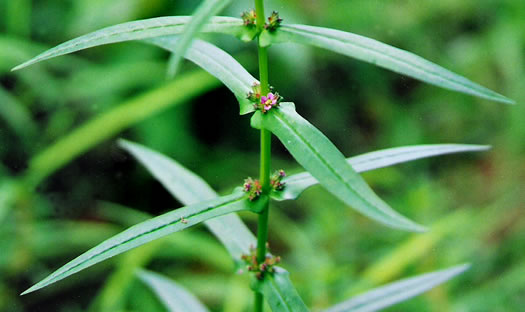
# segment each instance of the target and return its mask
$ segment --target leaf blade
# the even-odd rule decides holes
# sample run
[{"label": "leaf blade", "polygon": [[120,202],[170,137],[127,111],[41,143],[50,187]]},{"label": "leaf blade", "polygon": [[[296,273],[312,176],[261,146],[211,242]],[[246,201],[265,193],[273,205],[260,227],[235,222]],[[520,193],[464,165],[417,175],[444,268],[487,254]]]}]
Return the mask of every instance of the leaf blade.
[{"label": "leaf blade", "polygon": [[[419,159],[454,153],[483,151],[488,150],[491,146],[479,145],[453,144],[430,144],[428,145],[422,145],[399,147],[386,149],[368,153],[352,157],[346,159],[356,172],[360,173],[397,164]],[[272,198],[278,200],[290,200],[297,199],[303,191],[310,187],[319,183],[309,172],[303,172],[283,178],[283,181],[286,185],[284,190],[272,193]]]},{"label": "leaf blade", "polygon": [[[195,39],[190,47],[186,52],[184,57],[193,62],[217,78],[229,88],[235,95],[239,102],[241,115],[254,111],[253,104],[247,99],[247,95],[252,89],[252,85],[259,82],[251,74],[228,53],[212,44],[201,40]],[[181,44],[180,39],[174,36],[165,36],[163,37],[158,37],[145,40],[145,41],[175,53],[177,48]]]},{"label": "leaf blade", "polygon": [[174,51],[170,60],[168,71],[168,77],[171,78],[176,74],[180,61],[185,55],[191,44],[193,38],[211,17],[219,12],[227,6],[232,0],[204,0],[195,11],[190,22],[185,26],[179,42]]},{"label": "leaf blade", "polygon": [[[191,22],[191,17],[187,16],[176,16],[172,17],[161,17],[129,22],[107,27],[76,38],[63,43],[42,53],[31,59],[13,68],[12,71],[18,70],[41,61],[93,47],[108,44],[136,40],[141,40],[161,36],[180,34],[186,25]],[[202,32],[212,32],[230,34],[236,36],[240,36],[244,30],[241,19],[228,17],[214,17],[203,27]]]},{"label": "leaf blade", "polygon": [[309,311],[293,286],[289,277],[289,273],[285,270],[279,267],[274,267],[275,271],[273,274],[266,275],[262,281],[255,281],[254,286],[255,290],[263,294],[267,299],[267,301],[273,312],[294,312]]},{"label": "leaf blade", "polygon": [[208,312],[209,310],[192,294],[187,290],[170,279],[161,275],[160,274],[145,270],[136,271],[136,274],[142,282],[143,282],[151,289],[168,311],[173,312],[183,312],[187,311],[198,312]]},{"label": "leaf blade", "polygon": [[380,199],[346,161],[341,153],[324,135],[296,112],[293,103],[281,103],[279,109],[273,110],[263,116],[260,110],[252,116],[252,126],[267,129],[274,133],[298,162],[318,180],[323,187],[348,205],[372,219],[390,227],[410,231],[421,232],[426,229],[422,226],[417,224],[398,213]]},{"label": "leaf blade", "polygon": [[372,290],[366,293],[359,295],[330,308],[323,312],[365,312],[376,311],[388,307],[416,296],[441,284],[462,273],[468,269],[471,265],[466,264],[443,270],[425,274],[401,280]]},{"label": "leaf blade", "polygon": [[367,62],[439,87],[507,104],[515,104],[513,100],[486,88],[412,53],[393,47],[373,39],[347,32],[327,28],[295,24],[293,25],[282,25],[273,37],[273,42],[292,42],[314,46],[336,52],[362,61]]},{"label": "leaf blade", "polygon": [[[173,160],[159,153],[139,144],[124,140],[120,140],[118,144],[136,158],[172,195],[186,205],[192,204],[204,199],[212,199],[219,196],[203,179]],[[248,254],[250,251],[250,246],[256,246],[256,238],[237,215],[233,213],[205,221],[204,223],[210,230],[222,243],[236,262],[240,262],[242,254]]]},{"label": "leaf blade", "polygon": [[188,206],[172,211],[133,226],[101,243],[63,266],[47,277],[22,293],[24,295],[45,287],[82,270],[102,261],[151,241],[167,235],[184,229],[208,219],[236,211],[248,210],[250,206],[243,193],[235,193],[230,195]]}]

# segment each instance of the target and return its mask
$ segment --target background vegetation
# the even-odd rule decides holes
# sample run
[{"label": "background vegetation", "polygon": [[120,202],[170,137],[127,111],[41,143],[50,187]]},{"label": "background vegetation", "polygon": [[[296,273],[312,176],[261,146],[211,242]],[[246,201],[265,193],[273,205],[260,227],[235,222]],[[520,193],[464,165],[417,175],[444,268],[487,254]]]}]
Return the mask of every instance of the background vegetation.
[{"label": "background vegetation", "polygon": [[[411,234],[386,228],[347,209],[319,186],[305,192],[297,203],[276,203],[270,214],[270,239],[275,254],[280,254],[306,304],[314,309],[326,307],[361,291],[404,277],[471,261],[472,269],[445,285],[388,311],[519,311],[525,304],[524,230],[525,126],[525,2],[518,0],[472,0],[324,1],[274,0],[266,8],[279,10],[287,23],[298,22],[341,29],[368,36],[415,53],[516,100],[519,105],[509,106],[436,88],[336,54],[295,45],[282,45],[270,49],[270,80],[286,98],[295,101],[298,111],[321,130],[348,156],[383,148],[413,144],[444,143],[491,144],[490,152],[439,157],[366,173],[365,178],[383,199],[412,220],[432,227],[427,234]],[[50,47],[77,36],[116,23],[155,16],[191,14],[198,2],[157,0],[90,0],[60,1],[0,0],[0,311],[163,311],[150,292],[131,274],[136,267],[147,267],[175,278],[216,311],[243,311],[252,299],[245,277],[231,274],[233,265],[219,243],[202,227],[179,233],[98,265],[42,291],[19,298],[19,293],[69,260],[108,237],[145,218],[180,206],[138,163],[117,147],[115,138],[124,137],[166,153],[205,178],[215,189],[228,192],[248,175],[257,176],[258,132],[249,127],[249,118],[239,116],[233,94],[195,66],[185,63],[178,79],[165,81],[167,54],[160,49],[138,43],[128,43],[90,49],[12,73],[9,69]],[[215,43],[232,53],[248,70],[256,68],[256,46],[245,46],[231,38],[219,37]],[[283,147],[275,140],[274,168],[300,170]],[[247,1],[237,1],[222,14],[236,16],[253,4]],[[88,129],[74,131],[95,118],[100,119]],[[256,225],[252,215],[242,215],[250,226]]]}]

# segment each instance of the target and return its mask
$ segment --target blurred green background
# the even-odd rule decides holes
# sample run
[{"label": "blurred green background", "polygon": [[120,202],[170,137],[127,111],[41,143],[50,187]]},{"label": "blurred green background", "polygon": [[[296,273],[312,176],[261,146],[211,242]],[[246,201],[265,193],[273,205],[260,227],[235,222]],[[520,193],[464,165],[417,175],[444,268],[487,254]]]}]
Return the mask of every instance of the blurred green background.
[{"label": "blurred green background", "polygon": [[[291,44],[271,47],[270,81],[287,100],[295,101],[298,111],[324,132],[347,156],[400,145],[440,143],[492,144],[489,152],[438,157],[370,172],[363,176],[382,197],[405,216],[432,228],[427,234],[413,234],[391,230],[360,216],[319,187],[307,190],[297,202],[276,203],[271,210],[270,239],[274,253],[280,254],[306,304],[316,311],[368,289],[401,278],[469,262],[473,267],[457,279],[387,311],[522,311],[525,304],[525,152],[525,2],[521,0],[354,0],[350,1],[276,0],[267,3],[267,10],[279,10],[286,22],[330,27],[361,34],[413,52],[517,101],[515,106],[504,105],[440,89],[330,52]],[[168,275],[192,291],[213,311],[248,311],[252,298],[246,277],[233,274],[233,264],[220,244],[202,227],[193,228],[112,259],[36,293],[20,298],[19,293],[79,254],[133,223],[180,206],[138,163],[116,146],[116,138],[126,138],[163,152],[204,177],[216,189],[224,194],[258,172],[258,133],[249,127],[249,117],[239,117],[234,96],[215,80],[188,62],[174,81],[164,79],[168,53],[142,43],[126,43],[95,48],[10,73],[12,67],[57,44],[99,28],[131,20],[168,15],[190,15],[198,1],[149,0],[0,0],[0,311],[165,311],[151,292],[132,275],[135,268],[144,267]],[[257,63],[255,47],[226,36],[205,37],[235,56],[255,76]],[[301,171],[283,147],[274,139],[274,169],[283,168],[290,172]],[[236,16],[253,6],[252,1],[235,1],[222,14]],[[247,213],[243,218],[253,230],[255,218]]]}]

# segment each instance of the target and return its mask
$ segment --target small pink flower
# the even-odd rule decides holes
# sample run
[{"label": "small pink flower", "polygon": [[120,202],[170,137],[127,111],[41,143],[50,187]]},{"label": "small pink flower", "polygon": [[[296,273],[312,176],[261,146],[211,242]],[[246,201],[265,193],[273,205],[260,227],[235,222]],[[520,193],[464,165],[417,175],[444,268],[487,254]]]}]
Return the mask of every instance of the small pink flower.
[{"label": "small pink flower", "polygon": [[267,94],[267,96],[262,96],[261,99],[261,103],[263,108],[263,112],[265,112],[269,110],[273,107],[277,105],[278,103],[279,96],[274,94],[270,92],[270,93]]}]

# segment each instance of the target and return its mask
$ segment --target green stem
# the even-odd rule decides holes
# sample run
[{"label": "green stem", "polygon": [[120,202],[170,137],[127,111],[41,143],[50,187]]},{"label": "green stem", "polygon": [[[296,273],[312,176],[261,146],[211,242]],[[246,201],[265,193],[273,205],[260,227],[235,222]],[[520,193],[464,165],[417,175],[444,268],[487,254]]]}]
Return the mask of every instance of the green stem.
[{"label": "green stem", "polygon": [[[262,186],[263,194],[268,194],[270,190],[271,145],[271,132],[265,129],[261,129],[260,142],[260,181]],[[257,259],[258,263],[264,262],[266,254],[266,245],[268,237],[268,227],[269,205],[269,200],[259,215],[257,233]],[[269,91],[268,64],[268,59],[267,48],[263,48],[258,43],[259,72],[261,87],[261,94],[266,95]],[[264,6],[263,0],[255,0],[256,14],[256,22],[258,33],[260,34],[265,23]],[[255,292],[254,312],[262,312],[264,299],[262,293]]]}]

